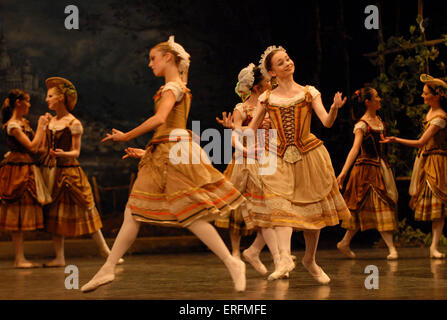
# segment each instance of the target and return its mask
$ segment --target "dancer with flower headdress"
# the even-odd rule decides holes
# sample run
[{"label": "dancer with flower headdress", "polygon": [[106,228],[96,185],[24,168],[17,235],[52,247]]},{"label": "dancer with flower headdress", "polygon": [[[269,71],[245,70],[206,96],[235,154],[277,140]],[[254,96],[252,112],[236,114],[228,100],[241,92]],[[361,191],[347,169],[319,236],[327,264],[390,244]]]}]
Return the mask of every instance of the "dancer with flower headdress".
[{"label": "dancer with flower headdress", "polygon": [[91,234],[98,247],[100,255],[107,259],[110,250],[101,232],[102,223],[94,201],[92,190],[87,178],[77,159],[80,154],[83,129],[81,122],[71,113],[76,105],[77,101],[77,90],[69,80],[59,77],[46,78],[47,93],[46,101],[50,110],[55,111],[56,115],[50,119],[47,130],[47,137],[46,141],[47,149],[41,164],[42,172],[49,190],[52,196],[52,200],[45,209],[45,226],[47,231],[53,234],[53,239],[56,258],[45,264],[44,267],[65,267],[64,237],[76,237],[87,234]]},{"label": "dancer with flower headdress", "polygon": [[418,154],[415,160],[411,179],[409,192],[411,197],[410,206],[415,212],[415,220],[424,221],[432,221],[432,231],[433,235],[429,253],[431,258],[436,259],[441,259],[446,257],[445,253],[439,252],[438,245],[443,229],[447,212],[447,104],[447,83],[443,80],[423,73],[420,77],[420,81],[424,83],[422,95],[425,104],[429,105],[430,108],[423,122],[424,130],[422,136],[416,140],[411,140],[394,137],[387,137],[381,142],[385,143],[396,142],[406,146],[418,148]]},{"label": "dancer with flower headdress", "polygon": [[272,173],[261,175],[264,194],[264,199],[253,206],[249,203],[249,215],[244,217],[248,227],[263,228],[263,236],[269,247],[279,246],[279,255],[274,257],[275,271],[268,277],[272,280],[280,278],[294,269],[295,265],[290,253],[291,236],[294,229],[304,231],[306,249],[302,264],[320,284],[326,284],[331,281],[322,268],[317,265],[315,258],[320,231],[323,227],[337,225],[340,219],[350,218],[350,213],[340,193],[329,155],[321,140],[310,132],[311,115],[314,111],[325,127],[331,127],[335,120],[339,109],[345,104],[346,98],[342,99],[342,94],[337,92],[328,114],[322,102],[320,92],[312,86],[301,86],[293,80],[295,66],[283,47],[269,46],[260,59],[260,66],[265,77],[275,78],[278,85],[275,89],[266,91],[260,96],[255,116],[248,126],[254,130],[260,125],[267,111],[270,117],[272,128],[277,130],[277,141],[274,150],[270,149],[271,143],[269,143],[265,156],[276,159],[276,167],[271,167],[272,162],[268,162]]},{"label": "dancer with flower headdress", "polygon": [[[241,70],[238,76],[238,82],[235,89],[236,94],[241,98],[242,102],[237,104],[233,111],[233,115],[229,114],[223,113],[223,119],[216,119],[219,123],[233,130],[232,144],[237,148],[232,160],[227,167],[224,174],[243,195],[249,202],[254,198],[262,196],[262,192],[258,175],[258,166],[255,159],[247,158],[248,151],[253,151],[256,147],[252,148],[247,145],[247,136],[243,137],[242,133],[253,117],[258,98],[265,90],[270,88],[270,84],[264,77],[261,72],[260,68],[251,63],[246,67]],[[233,256],[240,258],[240,245],[241,237],[252,233],[247,228],[244,221],[242,211],[247,211],[247,205],[244,203],[235,210],[231,211],[230,215],[217,217],[214,224],[218,227],[229,229]],[[244,257],[259,273],[263,275],[267,273],[266,266],[259,260],[259,255],[265,245],[265,242],[261,232],[258,232],[253,244],[242,253]],[[257,140],[250,143],[255,143],[258,147],[262,147],[268,140],[268,135],[270,126],[270,122],[267,116],[261,124],[261,128],[267,131],[261,136],[257,136]]]},{"label": "dancer with flower headdress", "polygon": [[[149,51],[149,66],[156,77],[164,77],[165,83],[154,96],[155,114],[133,130],[125,133],[115,129],[101,141],[128,141],[150,131],[155,131],[140,161],[138,175],[131,192],[124,214],[124,221],[114,244],[110,255],[106,262],[91,280],[81,288],[85,293],[114,280],[115,269],[118,259],[122,257],[135,240],[142,222],[163,226],[180,227],[187,228],[203,242],[224,262],[233,280],[236,291],[245,291],[245,264],[239,259],[233,257],[214,227],[208,222],[214,220],[217,216],[226,214],[235,209],[244,201],[243,197],[221,173],[213,167],[205,152],[191,138],[191,133],[185,130],[191,102],[191,91],[186,87],[190,56],[181,45],[175,42],[172,35],[168,41],[158,44]],[[139,157],[138,152],[126,151],[126,155]]]},{"label": "dancer with flower headdress", "polygon": [[0,229],[11,232],[15,255],[14,268],[29,268],[38,267],[38,265],[27,260],[24,255],[23,240],[23,231],[33,231],[44,228],[44,220],[42,206],[51,200],[35,161],[34,156],[38,151],[45,138],[45,129],[48,122],[48,116],[43,116],[39,118],[36,135],[31,128],[29,122],[25,117],[28,113],[31,105],[30,96],[27,92],[19,89],[13,89],[9,93],[2,106],[2,130],[5,134],[9,151],[0,163]]},{"label": "dancer with flower headdress", "polygon": [[394,260],[398,258],[398,254],[393,242],[393,231],[397,229],[397,219],[396,214],[398,194],[393,175],[384,150],[384,145],[379,142],[386,134],[385,125],[376,112],[381,109],[381,99],[375,88],[366,87],[355,91],[351,99],[352,111],[353,118],[356,122],[354,129],[355,139],[342,170],[337,179],[340,189],[344,188],[343,183],[351,166],[354,165],[349,178],[345,191],[343,195],[352,215],[351,219],[343,221],[342,227],[347,229],[344,238],[336,245],[342,254],[350,258],[355,258],[355,254],[350,248],[350,243],[353,237],[359,230],[377,229],[380,233],[389,250],[388,260]]}]

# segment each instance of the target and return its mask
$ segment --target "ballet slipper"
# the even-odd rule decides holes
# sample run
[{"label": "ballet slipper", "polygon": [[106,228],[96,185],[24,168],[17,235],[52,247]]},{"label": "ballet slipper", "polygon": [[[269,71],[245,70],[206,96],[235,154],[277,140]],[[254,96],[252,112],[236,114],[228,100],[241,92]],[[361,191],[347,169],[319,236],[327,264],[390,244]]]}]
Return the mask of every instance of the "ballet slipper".
[{"label": "ballet slipper", "polygon": [[235,260],[227,265],[231,276],[234,283],[234,287],[237,292],[241,292],[245,291],[246,287],[246,268],[245,264],[242,260],[232,257]]},{"label": "ballet slipper", "polygon": [[288,253],[281,253],[281,258],[279,263],[278,266],[273,273],[269,275],[268,280],[271,280],[270,281],[279,279],[284,278],[284,276],[290,272],[295,268],[295,264],[292,259]]},{"label": "ballet slipper", "polygon": [[258,254],[250,254],[249,250],[247,249],[243,251],[242,254],[245,259],[256,271],[262,275],[265,275],[268,271],[264,264],[260,261],[259,256]]},{"label": "ballet slipper", "polygon": [[81,288],[81,291],[85,293],[90,292],[95,290],[99,287],[103,285],[107,284],[111,282],[115,279],[115,275],[114,272],[105,272],[101,270],[99,270],[97,274],[86,284]]},{"label": "ballet slipper", "polygon": [[328,276],[323,270],[320,266],[317,266],[319,271],[318,273],[313,273],[304,262],[302,259],[302,264],[313,278],[320,284],[325,285],[329,283],[330,282],[330,278]]},{"label": "ballet slipper", "polygon": [[430,258],[433,259],[443,259],[447,256],[445,255],[447,254],[439,252],[437,249],[434,249],[430,248]]},{"label": "ballet slipper", "polygon": [[357,257],[356,256],[354,252],[347,246],[343,245],[342,242],[338,242],[340,243],[337,243],[337,248],[345,257],[353,259]]}]

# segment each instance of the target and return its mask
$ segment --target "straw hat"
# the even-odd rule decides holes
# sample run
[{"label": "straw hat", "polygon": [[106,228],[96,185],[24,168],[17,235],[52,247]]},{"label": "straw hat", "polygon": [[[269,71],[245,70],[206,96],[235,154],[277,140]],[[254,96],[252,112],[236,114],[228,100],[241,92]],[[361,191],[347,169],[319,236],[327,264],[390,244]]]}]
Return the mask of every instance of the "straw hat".
[{"label": "straw hat", "polygon": [[441,95],[445,97],[447,97],[447,83],[441,79],[437,78],[435,78],[427,74],[421,74],[420,79],[420,81],[428,85],[433,87],[439,95]]},{"label": "straw hat", "polygon": [[46,82],[47,89],[49,89],[55,87],[59,88],[63,93],[65,97],[66,103],[66,105],[69,111],[73,110],[77,102],[77,92],[75,86],[68,80],[64,78],[60,77],[53,77],[46,79],[45,84]]}]

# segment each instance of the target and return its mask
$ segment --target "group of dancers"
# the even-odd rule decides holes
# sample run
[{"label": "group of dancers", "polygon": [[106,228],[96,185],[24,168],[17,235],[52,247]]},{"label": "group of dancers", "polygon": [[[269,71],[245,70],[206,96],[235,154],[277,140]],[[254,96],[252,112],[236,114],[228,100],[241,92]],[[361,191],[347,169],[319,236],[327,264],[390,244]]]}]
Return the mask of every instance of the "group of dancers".
[{"label": "group of dancers", "polygon": [[[430,258],[446,258],[437,250],[447,211],[447,128],[447,82],[422,74],[424,104],[431,106],[424,122],[425,129],[418,141],[387,136],[384,123],[376,113],[381,107],[381,100],[376,89],[368,87],[357,90],[349,101],[355,121],[353,145],[340,174],[336,177],[329,154],[321,140],[311,133],[310,126],[313,112],[324,126],[330,128],[336,120],[338,110],[349,100],[337,91],[328,112],[323,104],[320,92],[313,86],[297,84],[294,80],[294,63],[283,47],[270,46],[263,53],[257,67],[252,62],[239,73],[236,92],[242,100],[231,112],[215,119],[222,125],[233,130],[234,157],[223,174],[214,168],[203,151],[186,128],[191,102],[191,93],[187,86],[190,56],[172,35],[168,41],[157,44],[149,52],[149,65],[155,76],[164,78],[165,83],[154,96],[155,114],[127,133],[114,129],[101,141],[129,141],[153,130],[153,136],[145,149],[127,148],[123,157],[140,159],[137,176],[124,211],[124,221],[110,251],[100,231],[102,225],[87,178],[77,160],[81,148],[82,124],[71,113],[77,103],[77,90],[69,80],[55,76],[46,80],[47,92],[46,102],[55,115],[46,114],[40,117],[35,134],[24,117],[30,109],[30,95],[23,90],[15,89],[10,92],[2,107],[2,127],[10,150],[0,165],[0,228],[11,231],[15,252],[15,268],[28,268],[37,266],[26,260],[23,251],[23,231],[44,228],[53,235],[56,258],[44,266],[56,267],[65,266],[63,239],[90,233],[107,261],[81,290],[86,293],[114,280],[116,266],[137,237],[141,223],[188,228],[224,263],[230,274],[236,291],[244,291],[246,287],[245,263],[241,259],[240,238],[252,232],[257,233],[253,244],[241,253],[243,257],[260,274],[265,275],[269,272],[258,256],[266,244],[274,261],[274,269],[267,279],[274,280],[287,277],[295,267],[296,258],[291,253],[291,239],[293,231],[304,231],[305,251],[301,264],[319,284],[329,284],[330,278],[316,262],[316,252],[321,229],[341,223],[347,234],[336,246],[346,257],[355,258],[349,244],[358,230],[378,229],[389,249],[388,259],[398,259],[398,254],[393,242],[393,232],[397,227],[397,189],[384,149],[386,143],[399,143],[419,149],[410,186],[411,204],[417,220],[433,221],[433,239],[430,251]],[[232,247],[230,251],[214,227],[229,229]],[[276,169],[266,174],[260,174],[269,164],[259,158],[259,153],[265,158],[274,156]],[[191,161],[173,162],[170,158],[174,147]],[[351,166],[351,172],[342,196],[341,191]],[[277,130],[273,138],[269,129]]]}]

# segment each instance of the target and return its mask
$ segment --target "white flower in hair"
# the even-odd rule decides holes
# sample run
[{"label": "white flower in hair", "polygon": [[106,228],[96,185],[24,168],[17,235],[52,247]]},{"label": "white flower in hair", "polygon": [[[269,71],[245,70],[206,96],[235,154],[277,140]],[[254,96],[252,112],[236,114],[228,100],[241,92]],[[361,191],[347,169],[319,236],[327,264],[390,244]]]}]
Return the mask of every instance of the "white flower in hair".
[{"label": "white flower in hair", "polygon": [[250,91],[253,86],[254,82],[254,71],[255,65],[251,62],[249,65],[241,70],[238,76],[238,80],[239,84],[238,86],[238,90],[242,92],[246,92]]},{"label": "white flower in hair", "polygon": [[174,41],[174,37],[172,34],[169,38],[168,43],[172,50],[176,52],[179,56],[181,60],[180,59],[179,67],[179,71],[183,73],[183,72],[187,71],[190,65],[190,56],[182,46]]},{"label": "white flower in hair", "polygon": [[278,50],[280,50],[287,51],[281,46],[278,47],[273,45],[268,47],[261,56],[261,58],[259,62],[260,65],[259,66],[261,70],[261,72],[266,79],[271,79],[272,76],[271,76],[266,68],[265,63],[265,61],[268,55],[273,51]]}]

